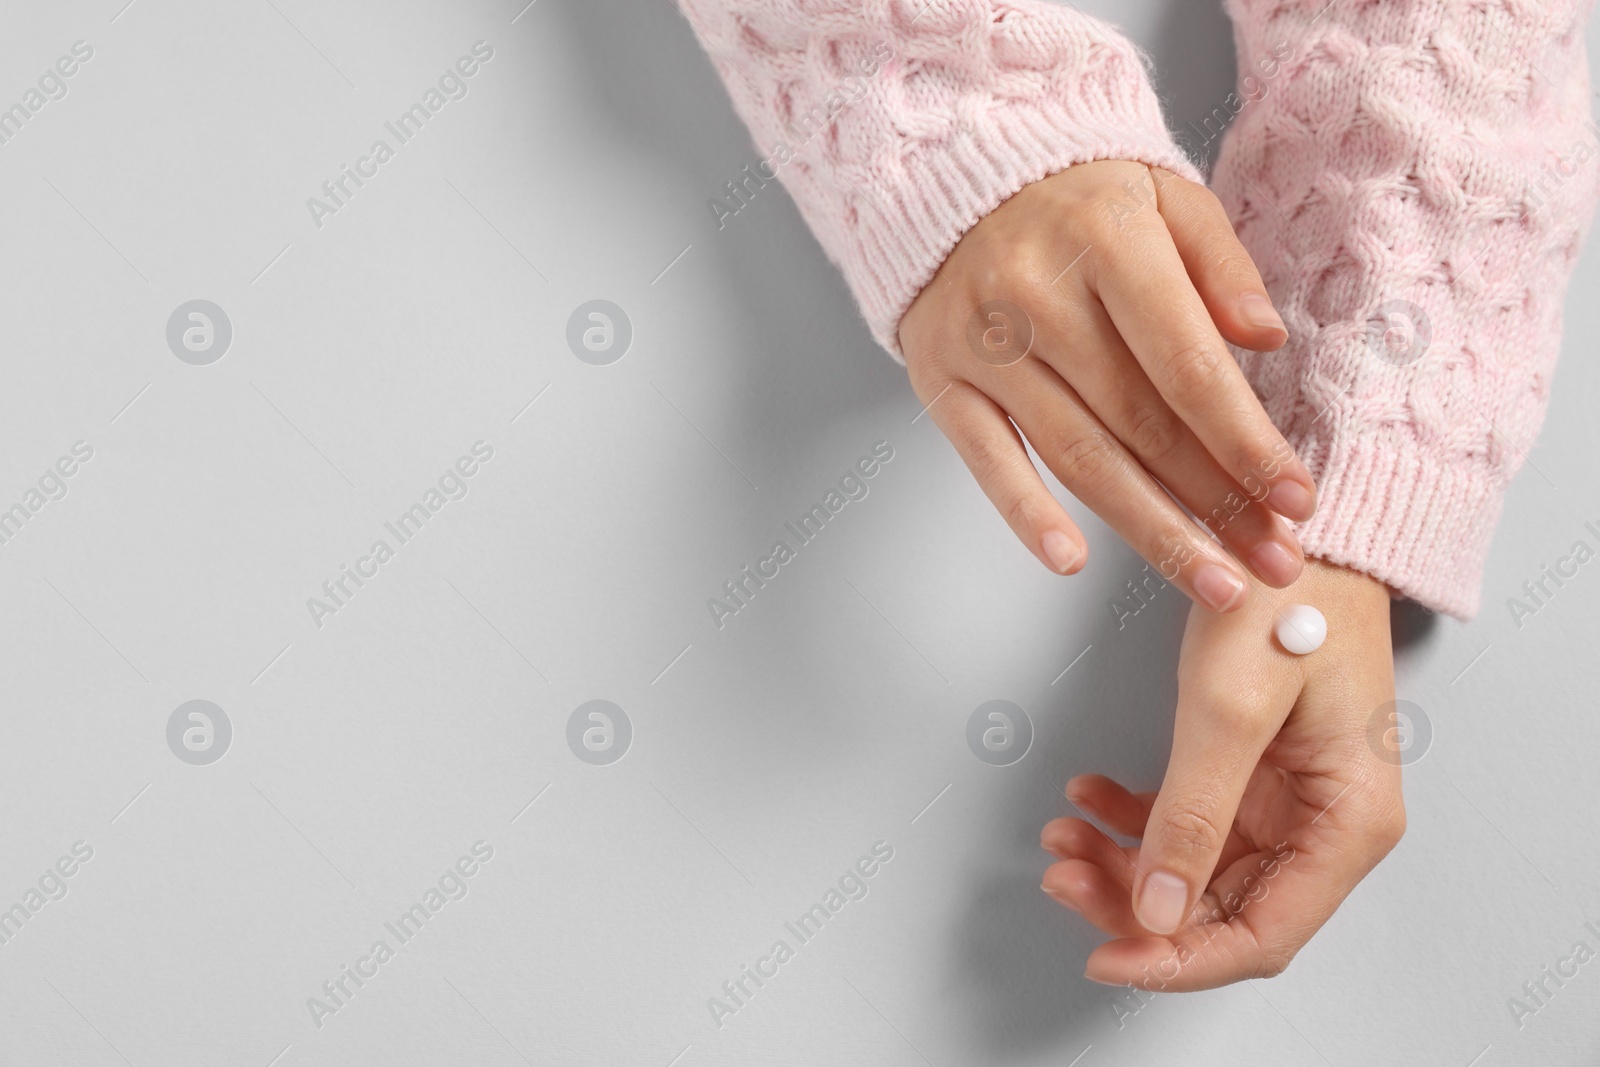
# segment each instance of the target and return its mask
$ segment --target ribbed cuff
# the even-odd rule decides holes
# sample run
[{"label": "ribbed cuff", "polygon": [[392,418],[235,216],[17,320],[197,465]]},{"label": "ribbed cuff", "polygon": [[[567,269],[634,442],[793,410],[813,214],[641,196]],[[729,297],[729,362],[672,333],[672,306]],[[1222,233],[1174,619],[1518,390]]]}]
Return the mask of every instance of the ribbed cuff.
[{"label": "ribbed cuff", "polygon": [[898,361],[904,362],[897,336],[899,321],[966,232],[1022,188],[1074,165],[1102,160],[1124,160],[1162,167],[1197,183],[1205,180],[1158,120],[1153,125],[1141,106],[1129,106],[1113,114],[1104,100],[1091,122],[1057,102],[1012,101],[989,112],[980,126],[940,144],[927,144],[905,159],[894,180],[871,189],[857,188],[865,202],[858,211],[856,239],[842,266],[875,339]]},{"label": "ribbed cuff", "polygon": [[1319,510],[1312,520],[1297,527],[1305,554],[1370,574],[1423,606],[1467,622],[1480,607],[1481,577],[1501,505],[1503,486],[1487,467],[1466,462],[1444,463],[1405,442],[1337,430],[1332,435],[1292,434],[1287,437],[1318,483]]}]

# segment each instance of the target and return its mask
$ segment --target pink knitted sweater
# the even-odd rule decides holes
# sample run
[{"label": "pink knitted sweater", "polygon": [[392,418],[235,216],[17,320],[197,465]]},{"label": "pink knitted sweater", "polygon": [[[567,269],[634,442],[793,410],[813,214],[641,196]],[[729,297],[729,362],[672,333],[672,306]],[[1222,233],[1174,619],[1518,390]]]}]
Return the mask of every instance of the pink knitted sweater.
[{"label": "pink knitted sweater", "polygon": [[[1289,328],[1291,343],[1278,354],[1236,353],[1271,415],[1318,479],[1320,512],[1297,531],[1308,554],[1368,572],[1428,607],[1466,619],[1477,611],[1482,569],[1503,491],[1535,439],[1547,401],[1566,287],[1600,187],[1600,130],[1590,119],[1584,24],[1594,0],[1229,0],[1240,64],[1238,89],[1204,125],[1228,129],[1212,179]],[[1137,48],[1104,22],[1046,0],[680,0],[762,153],[761,177],[777,175],[852,288],[875,338],[898,359],[897,323],[965,231],[1023,186],[1077,163],[1125,158],[1201,177],[1169,134]]]}]

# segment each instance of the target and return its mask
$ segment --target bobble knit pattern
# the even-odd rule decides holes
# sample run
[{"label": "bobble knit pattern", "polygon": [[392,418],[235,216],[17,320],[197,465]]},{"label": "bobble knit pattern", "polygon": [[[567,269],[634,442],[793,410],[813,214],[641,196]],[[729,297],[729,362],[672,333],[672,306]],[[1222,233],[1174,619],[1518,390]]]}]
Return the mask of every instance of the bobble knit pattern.
[{"label": "bobble knit pattern", "polygon": [[1021,188],[1079,162],[1127,158],[1200,179],[1191,162],[1172,142],[1137,48],[1111,28],[1070,8],[1034,0],[680,0],[763,156],[785,145],[795,157],[777,173],[825,250],[846,276],[876,340],[898,358],[898,321],[965,232]]},{"label": "bobble knit pattern", "polygon": [[1600,132],[1591,121],[1583,28],[1591,3],[1568,0],[1339,0],[1319,18],[1327,0],[1231,0],[1244,65],[1287,44],[1290,57],[1229,129],[1213,181],[1289,328],[1292,342],[1282,353],[1238,355],[1271,416],[1319,481],[1320,513],[1298,531],[1307,553],[1371,573],[1429,607],[1466,619],[1478,609],[1480,578],[1504,488],[1532,447],[1543,417],[1560,342],[1563,299],[1600,184]]},{"label": "bobble knit pattern", "polygon": [[[1213,182],[1289,328],[1291,343],[1277,354],[1236,353],[1271,416],[1318,479],[1319,514],[1297,531],[1308,554],[1365,571],[1430,608],[1466,619],[1477,611],[1483,564],[1505,486],[1532,446],[1548,399],[1567,285],[1600,188],[1600,131],[1590,118],[1584,27],[1594,0],[1230,0],[1242,75]],[[680,0],[739,112],[823,247],[849,281],[875,338],[898,359],[897,322],[967,229],[1024,186],[1079,162],[1124,158],[1199,177],[1168,133],[1138,49],[1107,25],[1067,6],[1032,0]]]}]

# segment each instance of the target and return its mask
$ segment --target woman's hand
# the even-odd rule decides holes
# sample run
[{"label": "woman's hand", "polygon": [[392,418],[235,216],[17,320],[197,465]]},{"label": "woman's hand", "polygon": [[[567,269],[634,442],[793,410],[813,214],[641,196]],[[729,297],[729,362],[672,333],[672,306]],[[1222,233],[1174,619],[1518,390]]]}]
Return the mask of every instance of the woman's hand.
[{"label": "woman's hand", "polygon": [[[1223,341],[1260,351],[1280,348],[1288,336],[1217,198],[1202,186],[1135,162],[1105,161],[1075,166],[1025,188],[969,230],[900,322],[899,336],[915,391],[1018,537],[1050,568],[1064,575],[1080,570],[1088,554],[1084,538],[1033,468],[1017,428],[1063,485],[1104,519],[1167,579],[1216,612],[1238,608],[1247,589],[1241,559],[1260,581],[1279,588],[1295,581],[1304,562],[1297,541],[1278,514],[1300,522],[1315,511],[1315,487],[1307,471],[1271,423]],[[1219,537],[1226,552],[1173,501],[1163,486]]]},{"label": "woman's hand", "polygon": [[[1171,991],[1202,989],[1279,973],[1357,884],[1396,844],[1405,828],[1398,755],[1385,747],[1373,718],[1394,696],[1388,590],[1372,578],[1313,559],[1296,585],[1284,591],[1257,590],[1245,609],[1224,617],[1192,608],[1180,653],[1178,706],[1172,755],[1160,794],[1134,794],[1098,774],[1078,776],[1065,789],[1074,804],[1118,833],[1143,838],[1141,845],[1123,848],[1088,821],[1058,818],[1044,828],[1041,844],[1060,859],[1046,871],[1042,888],[1115,938],[1090,954],[1086,975],[1097,982]],[[1283,651],[1272,634],[1276,609],[1295,602],[1316,606],[1328,620],[1328,636],[1321,648],[1302,658]]]}]

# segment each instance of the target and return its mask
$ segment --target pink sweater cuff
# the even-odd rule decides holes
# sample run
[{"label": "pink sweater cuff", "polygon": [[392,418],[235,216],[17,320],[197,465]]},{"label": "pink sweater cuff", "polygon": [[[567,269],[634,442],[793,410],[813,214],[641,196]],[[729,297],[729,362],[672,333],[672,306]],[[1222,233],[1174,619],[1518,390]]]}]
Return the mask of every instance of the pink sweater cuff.
[{"label": "pink sweater cuff", "polygon": [[1486,470],[1399,442],[1379,440],[1352,423],[1323,433],[1289,434],[1289,441],[1308,466],[1319,486],[1319,513],[1301,526],[1297,530],[1305,554],[1370,574],[1389,585],[1395,593],[1462,620],[1474,617],[1480,606],[1480,579],[1500,509],[1503,486]]},{"label": "pink sweater cuff", "polygon": [[[760,150],[784,161],[777,173],[826,252],[844,273],[875,339],[899,360],[899,320],[968,229],[1023,187],[1078,163],[1120,158],[1162,167],[1199,182],[1201,175],[1171,139],[1139,49],[1108,25],[1067,6],[1031,0],[958,0],[937,4],[901,0],[800,4],[778,0],[681,0],[681,4]],[[806,117],[825,111],[827,124],[815,134]]]},{"label": "pink sweater cuff", "polygon": [[1510,5],[1403,0],[1329,5],[1323,0],[1227,0],[1239,28],[1240,108],[1222,147],[1212,181],[1289,329],[1290,345],[1279,353],[1238,355],[1270,415],[1318,479],[1321,511],[1301,532],[1306,553],[1371,574],[1427,607],[1466,620],[1479,610],[1482,572],[1503,492],[1537,438],[1560,345],[1563,300],[1600,188],[1600,129],[1592,124],[1584,26],[1594,0],[1554,0]]},{"label": "pink sweater cuff", "polygon": [[1142,73],[1119,100],[1072,98],[1015,99],[990,112],[982,126],[951,139],[914,146],[892,171],[870,184],[865,198],[878,197],[883,209],[866,208],[859,213],[859,225],[841,249],[844,267],[874,338],[898,360],[904,360],[897,338],[898,322],[962,237],[974,225],[1024,187],[1074,165],[1101,160],[1126,160],[1162,167],[1195,181],[1204,180],[1158,120],[1141,115]]}]

